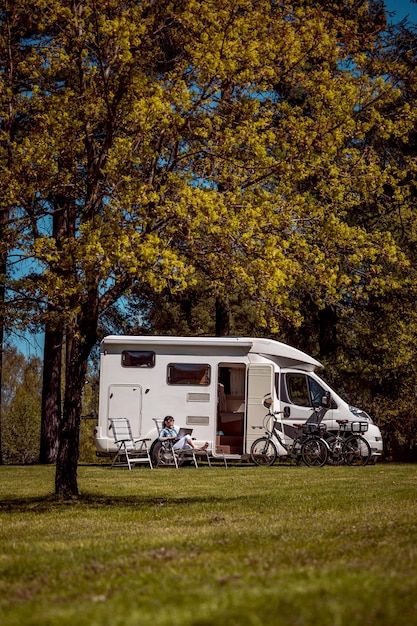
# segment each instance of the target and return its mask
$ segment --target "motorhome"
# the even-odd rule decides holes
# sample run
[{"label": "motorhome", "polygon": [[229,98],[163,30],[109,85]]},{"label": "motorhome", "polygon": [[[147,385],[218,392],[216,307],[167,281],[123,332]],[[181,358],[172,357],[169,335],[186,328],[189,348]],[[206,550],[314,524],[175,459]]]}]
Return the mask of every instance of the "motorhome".
[{"label": "motorhome", "polygon": [[98,425],[95,430],[95,441],[99,453],[111,454],[117,450],[109,427],[111,418],[128,417],[134,438],[150,438],[153,450],[158,441],[157,421],[168,415],[174,415],[176,426],[191,428],[196,443],[208,441],[214,457],[225,455],[229,460],[247,458],[253,441],[263,433],[259,429],[265,415],[264,398],[271,395],[273,402],[272,410],[280,412],[284,435],[288,440],[294,431],[294,424],[303,423],[311,416],[313,408],[319,406],[323,396],[331,394],[330,405],[323,418],[327,429],[337,431],[337,419],[359,420],[368,422],[368,429],[365,434],[375,458],[383,453],[383,443],[380,430],[365,412],[351,406],[336,394],[316,372],[322,366],[316,359],[293,347],[267,338],[223,337],[127,336],[107,336],[101,341],[100,358],[100,381]]}]

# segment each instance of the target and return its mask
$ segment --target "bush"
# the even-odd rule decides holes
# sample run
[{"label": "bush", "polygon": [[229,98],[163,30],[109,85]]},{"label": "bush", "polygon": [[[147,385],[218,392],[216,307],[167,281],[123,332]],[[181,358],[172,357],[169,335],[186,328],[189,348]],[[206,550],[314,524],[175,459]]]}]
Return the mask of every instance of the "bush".
[{"label": "bush", "polygon": [[4,463],[23,464],[31,464],[37,462],[39,457],[41,412],[42,364],[39,358],[33,357],[28,361],[16,351],[6,352],[4,372],[2,434],[3,459]]}]

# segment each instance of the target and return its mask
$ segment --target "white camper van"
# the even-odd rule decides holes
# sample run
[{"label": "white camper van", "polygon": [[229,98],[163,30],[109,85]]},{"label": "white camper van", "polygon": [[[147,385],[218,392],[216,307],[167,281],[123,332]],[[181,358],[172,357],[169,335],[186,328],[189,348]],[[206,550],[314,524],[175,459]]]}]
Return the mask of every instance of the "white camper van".
[{"label": "white camper van", "polygon": [[262,401],[269,395],[273,398],[273,411],[283,411],[282,426],[286,439],[290,439],[296,423],[304,423],[320,403],[325,392],[331,392],[331,404],[324,417],[327,429],[337,431],[336,419],[363,420],[368,422],[367,437],[374,457],[382,454],[383,444],[380,430],[366,413],[347,404],[314,372],[322,365],[317,360],[299,350],[277,341],[259,338],[222,337],[126,336],[106,336],[101,343],[100,366],[100,389],[98,425],[95,431],[95,441],[99,453],[111,453],[117,451],[109,425],[111,419],[120,417],[129,418],[134,438],[149,437],[155,447],[158,435],[155,419],[162,420],[165,415],[174,415],[176,426],[191,428],[193,437],[198,442],[209,442],[214,456],[225,454],[226,458],[237,460],[249,454],[252,443],[262,432],[252,427],[261,425],[266,411]]}]

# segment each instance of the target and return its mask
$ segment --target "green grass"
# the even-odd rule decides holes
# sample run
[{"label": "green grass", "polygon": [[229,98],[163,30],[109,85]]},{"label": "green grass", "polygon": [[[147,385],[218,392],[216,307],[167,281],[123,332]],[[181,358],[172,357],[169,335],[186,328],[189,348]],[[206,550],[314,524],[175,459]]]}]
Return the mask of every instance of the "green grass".
[{"label": "green grass", "polygon": [[80,499],[69,502],[58,502],[53,498],[54,467],[0,467],[0,623],[4,626],[20,625],[135,626],[209,625],[256,626],[267,624],[299,626],[408,626],[417,623],[417,466],[384,464],[362,468],[328,467],[317,469],[277,465],[267,469],[250,466],[150,470],[144,467],[128,470],[91,466],[79,467]]}]

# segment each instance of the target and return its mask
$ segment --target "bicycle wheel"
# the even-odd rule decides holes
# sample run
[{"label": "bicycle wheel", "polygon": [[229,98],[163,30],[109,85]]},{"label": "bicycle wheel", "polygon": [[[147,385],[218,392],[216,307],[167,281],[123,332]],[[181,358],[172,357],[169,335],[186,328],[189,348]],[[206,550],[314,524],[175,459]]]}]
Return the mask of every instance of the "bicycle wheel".
[{"label": "bicycle wheel", "polygon": [[367,440],[362,435],[353,435],[348,437],[343,446],[342,450],[342,454],[346,464],[352,466],[366,466],[371,456],[371,449]]},{"label": "bicycle wheel", "polygon": [[330,449],[327,460],[327,464],[334,466],[342,465],[345,463],[342,450],[344,441],[341,437],[337,436],[332,436],[328,438],[327,437],[326,441]]},{"label": "bicycle wheel", "polygon": [[272,465],[276,460],[278,455],[276,446],[270,439],[266,437],[262,437],[254,441],[251,447],[250,451],[250,455],[252,462],[259,466],[268,466]]},{"label": "bicycle wheel", "polygon": [[306,466],[313,467],[319,467],[323,466],[326,462],[328,458],[328,448],[322,439],[318,438],[310,437],[302,444],[301,453],[301,457]]}]

